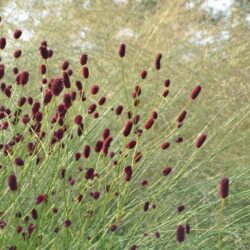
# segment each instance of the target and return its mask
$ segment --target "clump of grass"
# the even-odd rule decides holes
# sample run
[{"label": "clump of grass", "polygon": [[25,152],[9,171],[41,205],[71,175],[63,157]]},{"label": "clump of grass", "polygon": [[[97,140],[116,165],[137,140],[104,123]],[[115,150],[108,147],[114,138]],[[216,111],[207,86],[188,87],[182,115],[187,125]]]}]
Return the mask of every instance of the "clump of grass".
[{"label": "clump of grass", "polygon": [[[29,72],[20,62],[22,55],[15,57],[15,72],[5,71],[9,66],[2,57],[0,71],[1,80],[12,79],[12,84],[1,83],[1,96],[5,103],[0,107],[1,127],[1,136],[2,178],[7,180],[0,190],[2,198],[0,225],[2,232],[0,236],[3,247],[22,249],[50,249],[63,247],[67,249],[142,249],[173,246],[177,248],[180,242],[182,247],[189,242],[189,237],[199,237],[199,232],[194,235],[190,231],[191,220],[195,220],[197,211],[189,205],[169,204],[166,200],[171,192],[178,197],[179,186],[197,155],[206,145],[207,132],[193,131],[194,135],[200,134],[194,142],[189,138],[190,155],[181,167],[167,165],[168,157],[174,158],[176,153],[185,143],[182,130],[189,118],[187,115],[190,105],[198,105],[198,97],[201,93],[201,86],[197,85],[186,99],[186,103],[166,126],[161,113],[166,112],[170,89],[170,79],[162,81],[160,75],[161,70],[162,52],[156,55],[153,68],[142,70],[137,83],[132,92],[124,75],[126,60],[126,45],[122,42],[118,50],[121,61],[120,75],[123,83],[123,96],[118,100],[116,96],[111,99],[108,94],[102,93],[102,83],[94,83],[91,79],[92,70],[88,65],[88,57],[86,53],[81,54],[78,67],[73,70],[68,60],[64,60],[60,65],[49,64],[54,53],[45,40],[40,43],[38,59],[41,62],[38,69]],[[156,76],[155,85],[150,93],[151,97],[151,105],[145,110],[143,104],[143,89],[149,73]],[[165,164],[156,169],[154,165],[159,154],[166,154]],[[158,127],[163,127],[166,133],[156,134],[152,131]],[[5,49],[6,39],[0,37],[0,49]],[[15,30],[14,39],[21,39],[22,31]],[[151,181],[144,179],[155,171],[155,178]],[[162,82],[164,92],[157,90]],[[225,199],[225,191],[221,191],[221,198]],[[28,91],[34,87],[34,92]],[[174,236],[176,229],[176,240]]]}]

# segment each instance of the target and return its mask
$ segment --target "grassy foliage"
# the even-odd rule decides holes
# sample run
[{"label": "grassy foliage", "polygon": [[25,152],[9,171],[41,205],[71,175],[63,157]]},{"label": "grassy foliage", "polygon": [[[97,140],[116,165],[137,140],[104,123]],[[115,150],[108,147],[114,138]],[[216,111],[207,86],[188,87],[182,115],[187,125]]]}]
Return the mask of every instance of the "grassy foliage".
[{"label": "grassy foliage", "polygon": [[[249,10],[249,3],[237,0],[230,16],[214,18],[200,9],[204,1],[197,1],[195,8],[188,9],[184,0],[174,1],[130,1],[126,4],[108,1],[104,4],[99,1],[90,1],[90,6],[78,1],[41,1],[37,2],[9,1],[0,4],[2,19],[0,35],[7,38],[7,46],[1,53],[1,63],[5,64],[5,77],[0,81],[12,86],[11,98],[0,92],[0,106],[8,107],[13,113],[17,110],[19,97],[31,95],[42,104],[43,119],[41,130],[47,133],[42,139],[31,126],[35,121],[25,125],[20,121],[24,114],[31,114],[31,106],[26,103],[22,108],[19,124],[13,126],[14,116],[6,116],[0,123],[9,122],[9,129],[0,131],[0,144],[7,145],[19,132],[25,139],[12,146],[11,154],[4,155],[4,145],[0,152],[0,182],[0,221],[7,224],[0,232],[0,249],[16,245],[18,249],[129,249],[135,244],[141,249],[218,249],[218,235],[220,231],[222,236],[221,249],[246,249],[250,247],[249,153],[249,67],[250,63],[249,46],[249,25],[244,21]],[[61,64],[67,59],[74,72],[70,78],[72,87],[63,92],[77,91],[77,97],[65,115],[64,122],[68,127],[62,139],[51,147],[51,139],[61,126],[57,122],[51,127],[50,121],[63,97],[53,97],[52,102],[45,107],[42,103],[48,85],[42,85],[39,66],[43,61],[38,52],[40,42],[45,39],[54,51],[53,57],[47,61],[47,79],[62,76]],[[105,127],[110,129],[113,139],[110,150],[115,152],[114,159],[93,150]],[[144,130],[141,136],[135,135],[135,125],[129,137],[123,137],[124,124],[128,121],[127,111],[140,115],[138,126]],[[218,185],[222,175],[230,178],[230,196],[225,200],[224,209],[220,211],[221,201],[218,195]],[[16,85],[12,67],[30,71],[29,83],[23,87]],[[176,241],[176,226],[189,223],[192,229],[182,245]],[[87,113],[89,105],[97,102],[101,96],[107,96],[107,103],[97,108],[99,115],[98,119]],[[82,52],[88,53],[89,79],[83,79],[79,57]],[[26,233],[30,224],[37,225],[31,235],[24,240],[16,231],[17,225],[21,225]],[[82,80],[87,98],[87,102],[81,102],[74,80]],[[152,129],[145,130],[143,126],[154,110],[159,112]],[[83,116],[84,129],[82,136],[77,136],[78,125],[74,124],[74,117],[79,114]],[[134,101],[131,94],[137,84],[141,87],[140,104],[136,107],[132,105]],[[18,191],[10,192],[7,178],[14,173],[17,177]],[[190,92],[199,83],[202,87],[202,92],[196,100],[190,101]],[[182,110],[187,110],[187,116],[182,127],[177,129],[176,119]],[[126,55],[122,60],[116,53],[121,40],[126,43]],[[207,140],[201,148],[197,149],[194,144],[201,133],[207,134]],[[160,71],[154,69],[154,58],[159,51],[163,54]],[[86,181],[85,174],[88,168],[94,168],[99,177]],[[131,164],[133,172],[131,180],[126,182],[123,168]],[[12,33],[17,27],[24,31],[19,41],[12,38]],[[164,82],[170,78],[169,95],[163,99]],[[118,116],[111,110],[121,104],[125,106],[122,115]],[[29,156],[26,145],[31,142],[36,144],[36,151]],[[90,158],[84,159],[83,152],[85,144],[91,146]],[[13,59],[12,53],[17,48],[23,49],[21,58]],[[90,95],[91,87],[97,83],[100,87],[98,95]],[[47,201],[36,205],[37,196],[47,194]],[[173,169],[169,176],[163,176],[162,171],[168,165]],[[131,140],[137,140],[136,148],[127,149],[126,145]],[[25,166],[16,166],[15,157],[22,157]],[[137,163],[133,160],[136,152],[142,152],[142,159]],[[171,147],[164,151],[159,146],[167,140]],[[140,77],[140,73],[144,68],[149,73],[144,81]],[[39,216],[36,220],[31,218],[31,211],[35,208]],[[89,193],[100,191],[100,196],[96,201]],[[185,210],[179,213],[175,210],[183,203]],[[74,160],[76,151],[82,154],[79,161]],[[69,218],[73,224],[66,228],[64,223]],[[149,211],[144,211],[145,202],[150,202]],[[112,233],[110,227],[114,223],[118,228]],[[183,143],[175,143],[178,137],[183,137]],[[66,170],[65,178],[60,178],[62,169]],[[140,184],[143,180],[149,181],[145,188]],[[78,202],[79,194],[83,195],[82,201]],[[15,216],[21,210],[21,218]],[[58,214],[52,213],[56,206]],[[32,34],[31,38],[27,39],[27,34]],[[110,191],[105,189],[110,184]],[[58,233],[53,232],[58,227]],[[41,161],[36,163],[39,156]]]}]

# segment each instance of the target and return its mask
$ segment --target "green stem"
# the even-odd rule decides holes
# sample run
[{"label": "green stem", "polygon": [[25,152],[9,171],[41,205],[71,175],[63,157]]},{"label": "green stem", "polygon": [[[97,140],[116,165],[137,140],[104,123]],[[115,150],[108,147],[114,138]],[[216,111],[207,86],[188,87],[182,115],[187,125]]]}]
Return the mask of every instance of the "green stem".
[{"label": "green stem", "polygon": [[219,217],[218,232],[218,249],[221,250],[221,246],[222,234],[221,230],[223,217],[224,201],[226,201],[222,198],[221,200],[219,213]]}]

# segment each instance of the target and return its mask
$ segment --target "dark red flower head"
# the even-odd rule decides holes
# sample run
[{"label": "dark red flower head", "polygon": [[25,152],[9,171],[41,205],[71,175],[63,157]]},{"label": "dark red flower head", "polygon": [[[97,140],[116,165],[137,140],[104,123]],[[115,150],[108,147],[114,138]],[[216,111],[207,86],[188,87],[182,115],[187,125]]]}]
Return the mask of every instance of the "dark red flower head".
[{"label": "dark red flower head", "polygon": [[86,64],[88,59],[88,55],[84,53],[80,56],[80,63],[81,65],[85,65]]},{"label": "dark red flower head", "polygon": [[202,133],[198,138],[196,142],[196,147],[199,148],[202,146],[206,139],[206,135]]},{"label": "dark red flower head", "polygon": [[143,208],[144,212],[148,211],[150,203],[147,201],[146,203],[145,201]]},{"label": "dark red flower head", "polygon": [[167,97],[169,93],[169,90],[167,89],[165,89],[162,94],[163,97]]},{"label": "dark red flower head", "polygon": [[161,64],[162,54],[160,53],[158,53],[155,59],[155,66],[156,70],[160,70],[161,66]]},{"label": "dark red flower head", "polygon": [[131,166],[129,165],[124,168],[124,172],[125,176],[124,175],[125,181],[130,181],[132,177],[133,171]]},{"label": "dark red flower head", "polygon": [[148,71],[144,70],[140,73],[141,79],[145,79],[147,76],[147,72]]},{"label": "dark red flower head", "polygon": [[87,79],[89,76],[89,70],[87,66],[84,66],[82,69],[82,74],[83,78]]},{"label": "dark red flower head", "polygon": [[113,139],[111,136],[108,136],[104,141],[103,143],[102,152],[105,156],[106,154],[107,156],[109,148],[111,143]]},{"label": "dark red flower head", "polygon": [[19,76],[19,84],[22,85],[22,86],[27,84],[29,79],[29,72],[25,71],[21,72],[18,76]]},{"label": "dark red flower head", "polygon": [[94,192],[91,192],[90,194],[96,201],[100,196],[100,192],[96,192],[98,191]]},{"label": "dark red flower head", "polygon": [[114,224],[113,223],[110,227],[111,232],[115,232],[117,228],[118,227]]},{"label": "dark red flower head", "polygon": [[164,83],[165,87],[169,87],[170,85],[170,80],[168,79],[164,81]]},{"label": "dark red flower head", "polygon": [[130,133],[132,129],[133,123],[132,121],[128,121],[125,125],[124,127],[123,134],[125,137],[129,136]]},{"label": "dark red flower head", "polygon": [[198,85],[192,90],[191,95],[191,99],[193,100],[197,98],[201,90],[201,87],[202,86]]},{"label": "dark red flower head", "polygon": [[26,100],[26,97],[21,97],[18,102],[18,106],[21,107],[25,104]]},{"label": "dark red flower head", "polygon": [[60,128],[58,130],[54,132],[55,137],[57,140],[61,140],[63,137],[64,133],[64,129]]},{"label": "dark red flower head", "polygon": [[144,128],[148,130],[149,129],[153,126],[154,122],[154,118],[150,117],[152,118],[149,118],[146,122],[144,126]]},{"label": "dark red flower head", "polygon": [[80,125],[82,123],[83,119],[81,115],[77,115],[74,120],[75,122],[75,124]]},{"label": "dark red flower head", "polygon": [[103,132],[102,131],[102,135],[103,139],[109,138],[108,137],[110,134],[110,129],[109,128],[105,128]]},{"label": "dark red flower head", "polygon": [[167,176],[171,173],[172,169],[171,167],[165,167],[162,172],[164,176]]},{"label": "dark red flower head", "polygon": [[81,91],[82,89],[82,85],[81,81],[77,80],[75,83],[78,90]]},{"label": "dark red flower head", "polygon": [[121,58],[125,56],[126,49],[126,45],[123,43],[121,43],[119,47],[118,53]]},{"label": "dark red flower head", "polygon": [[47,199],[47,195],[45,194],[41,194],[37,196],[36,200],[36,204],[38,205],[46,201]]},{"label": "dark red flower head", "polygon": [[134,160],[136,163],[140,161],[142,157],[142,153],[140,152],[136,152],[134,158]]},{"label": "dark red flower head", "polygon": [[95,175],[95,170],[92,168],[88,168],[85,174],[85,178],[88,180],[90,180],[94,179]]},{"label": "dark red flower head", "polygon": [[88,145],[86,145],[84,146],[84,150],[83,154],[86,159],[89,158],[91,150],[90,146]]},{"label": "dark red flower head", "polygon": [[5,67],[4,64],[0,64],[0,78],[1,80],[4,76],[5,71]]},{"label": "dark red flower head", "polygon": [[53,96],[51,91],[49,90],[48,89],[45,93],[44,98],[44,103],[46,106],[49,102],[50,104],[51,99],[52,101],[52,96]]},{"label": "dark red flower head", "polygon": [[164,142],[166,143],[161,144],[161,149],[163,150],[167,150],[165,149],[169,148],[170,144],[169,142]]},{"label": "dark red flower head", "polygon": [[16,157],[15,162],[17,166],[23,166],[24,164],[24,159],[23,161],[20,157]]},{"label": "dark red flower head", "polygon": [[19,39],[21,37],[22,33],[23,32],[19,29],[16,29],[14,33],[13,32],[13,36],[15,39]]},{"label": "dark red flower head", "polygon": [[2,37],[0,37],[0,49],[3,50],[5,48],[6,44],[6,38]]},{"label": "dark red flower head", "polygon": [[96,95],[97,94],[99,90],[99,86],[97,85],[93,85],[95,86],[92,86],[91,90],[91,94],[94,95]]},{"label": "dark red flower head", "polygon": [[179,213],[183,211],[185,208],[185,206],[183,205],[181,205],[177,207],[177,212],[179,212]]},{"label": "dark red flower head", "polygon": [[152,118],[156,120],[158,117],[158,113],[155,111],[153,111],[152,114]]},{"label": "dark red flower head", "polygon": [[46,60],[50,57],[49,54],[48,48],[47,47],[42,45],[42,47],[41,45],[39,49],[41,57]]},{"label": "dark red flower head", "polygon": [[63,98],[63,102],[67,109],[71,107],[72,105],[72,103],[71,94],[65,93]]},{"label": "dark red flower head", "polygon": [[35,229],[36,226],[35,225],[31,223],[31,225],[30,223],[27,230],[28,232],[29,237]]},{"label": "dark red flower head", "polygon": [[43,75],[47,74],[46,73],[46,65],[45,64],[41,64],[40,67],[40,73]]},{"label": "dark red flower head", "polygon": [[118,115],[120,115],[122,113],[123,109],[123,105],[118,105],[115,109],[115,113]]},{"label": "dark red flower head", "polygon": [[66,228],[70,227],[72,225],[72,221],[68,219],[66,221],[65,219],[64,225]]},{"label": "dark red flower head", "polygon": [[222,177],[220,183],[219,190],[219,194],[222,199],[224,199],[228,197],[229,193],[229,178],[225,177]]},{"label": "dark red flower head", "polygon": [[67,60],[63,62],[62,66],[62,70],[66,71],[67,70],[69,66],[69,62]]},{"label": "dark red flower head", "polygon": [[131,149],[133,149],[136,145],[136,141],[134,140],[130,141],[126,146],[126,148]]},{"label": "dark red flower head", "polygon": [[32,217],[35,221],[38,217],[38,214],[36,209],[34,209],[36,208],[32,209],[31,214]]},{"label": "dark red flower head", "polygon": [[98,106],[94,103],[92,104],[88,107],[88,114],[90,114],[94,113],[97,107]]},{"label": "dark red flower head", "polygon": [[41,106],[39,102],[35,102],[32,107],[32,114],[34,115],[39,111]]},{"label": "dark red flower head", "polygon": [[98,103],[99,105],[103,105],[106,101],[106,98],[107,97],[103,96],[99,99]]},{"label": "dark red flower head", "polygon": [[13,55],[16,59],[20,57],[22,55],[22,51],[19,49],[18,49],[14,51]]},{"label": "dark red flower head", "polygon": [[61,95],[60,94],[63,90],[63,80],[60,78],[55,78],[57,79],[53,79],[51,83],[51,90],[53,94],[53,95],[57,96]]},{"label": "dark red flower head", "polygon": [[98,153],[102,150],[103,144],[104,143],[100,140],[98,140],[95,145],[95,152]]},{"label": "dark red flower head", "polygon": [[64,85],[66,88],[70,88],[71,86],[71,84],[69,76],[67,72],[63,72],[63,81]]},{"label": "dark red flower head", "polygon": [[177,119],[177,122],[182,123],[184,120],[186,116],[187,112],[185,109],[184,111],[182,111],[179,115]]},{"label": "dark red flower head", "polygon": [[180,226],[177,226],[176,234],[176,238],[179,243],[182,243],[185,239],[185,227],[182,225],[178,225]]},{"label": "dark red flower head", "polygon": [[17,180],[15,175],[13,174],[9,176],[8,179],[8,184],[11,191],[16,191],[17,189]]}]

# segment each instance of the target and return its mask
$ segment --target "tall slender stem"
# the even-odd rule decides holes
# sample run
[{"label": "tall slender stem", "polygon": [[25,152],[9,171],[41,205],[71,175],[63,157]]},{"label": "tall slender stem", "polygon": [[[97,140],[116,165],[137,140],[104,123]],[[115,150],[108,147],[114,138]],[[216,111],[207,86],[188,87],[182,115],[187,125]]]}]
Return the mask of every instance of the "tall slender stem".
[{"label": "tall slender stem", "polygon": [[218,249],[221,250],[221,241],[222,235],[221,231],[223,216],[224,203],[224,199],[222,198],[221,200],[219,213],[219,217],[218,232]]}]

